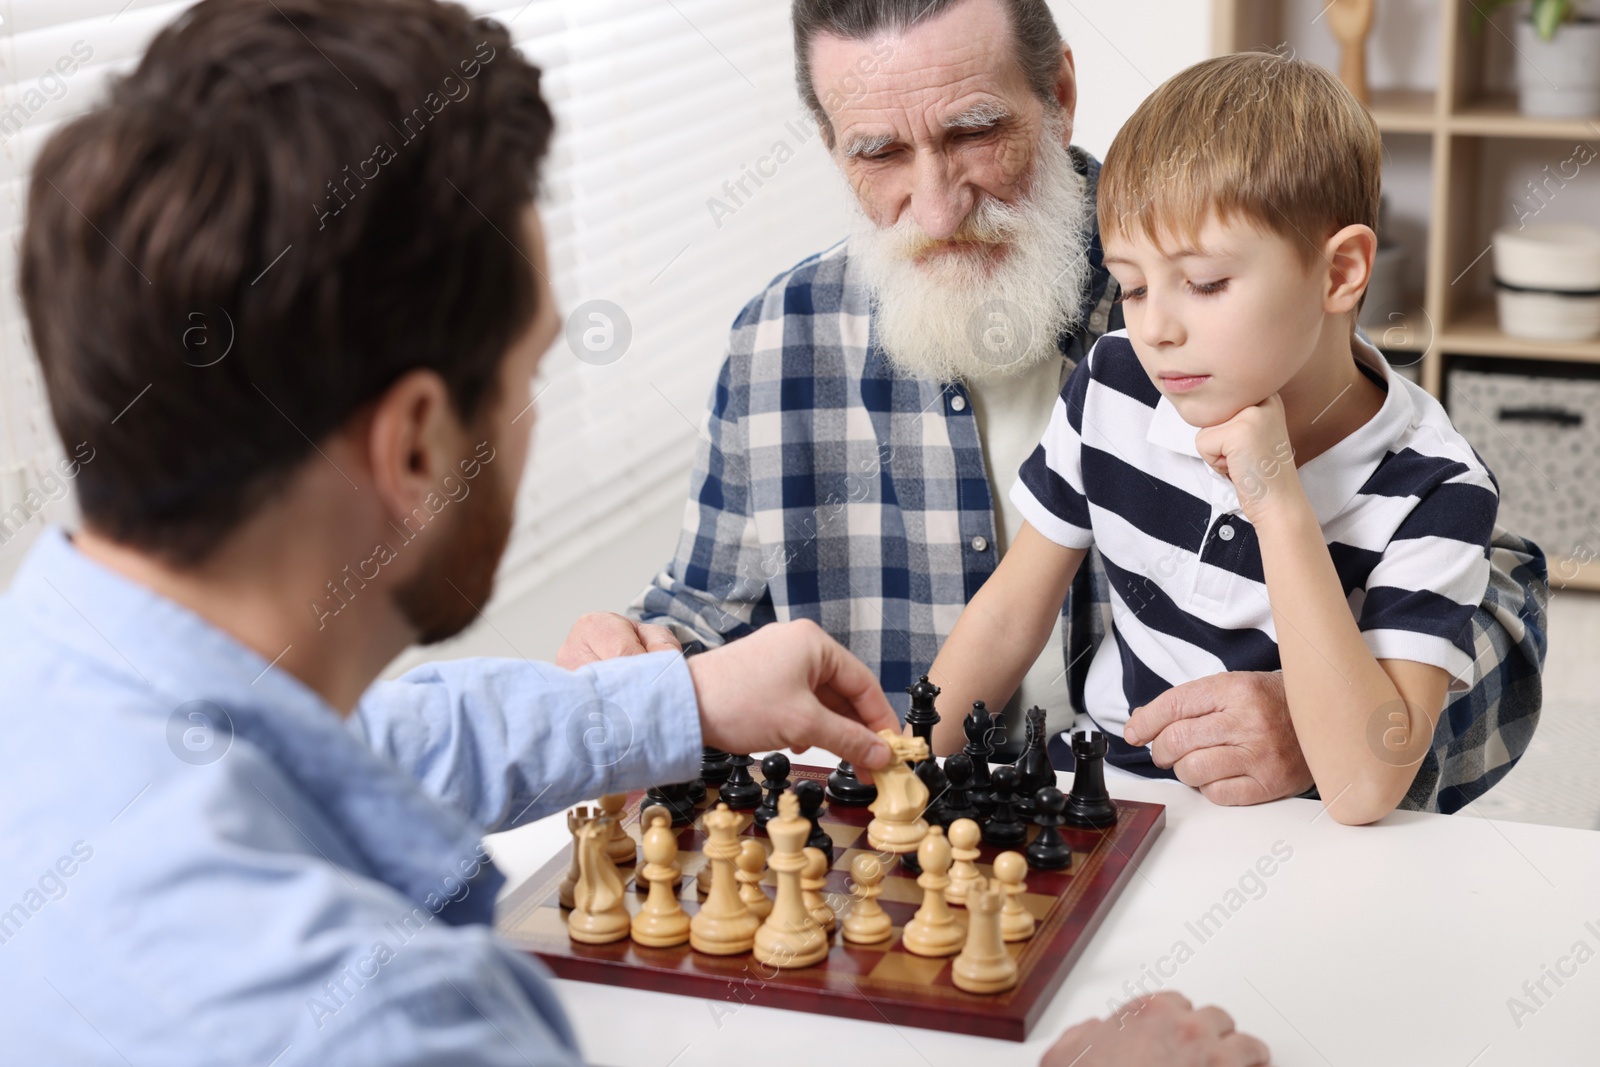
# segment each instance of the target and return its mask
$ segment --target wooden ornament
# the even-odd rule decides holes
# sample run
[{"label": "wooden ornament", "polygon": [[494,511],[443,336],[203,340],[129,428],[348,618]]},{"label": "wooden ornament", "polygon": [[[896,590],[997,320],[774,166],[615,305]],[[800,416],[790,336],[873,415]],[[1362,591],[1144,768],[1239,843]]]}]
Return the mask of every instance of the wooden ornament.
[{"label": "wooden ornament", "polygon": [[1362,105],[1370,105],[1371,101],[1366,69],[1366,41],[1373,21],[1375,0],[1331,0],[1325,12],[1330,30],[1341,46],[1340,79]]},{"label": "wooden ornament", "polygon": [[944,895],[950,881],[947,874],[952,862],[951,849],[940,827],[931,827],[918,850],[918,860],[923,872],[916,881],[924,891],[924,902],[902,932],[901,942],[908,951],[921,956],[934,957],[948,956],[960,951],[965,939],[965,931],[948,905]]},{"label": "wooden ornament", "polygon": [[702,904],[690,923],[690,945],[697,951],[712,955],[732,955],[751,951],[760,920],[741,899],[735,874],[734,861],[742,851],[736,836],[744,822],[739,815],[721,803],[703,816],[702,824],[709,839],[703,848],[713,869],[707,900]]},{"label": "wooden ornament", "polygon": [[830,947],[828,936],[806,908],[798,876],[808,863],[803,853],[804,843],[810,832],[810,823],[798,814],[798,798],[790,791],[779,797],[779,816],[768,822],[767,831],[775,849],[768,863],[778,876],[777,895],[771,912],[756,933],[753,952],[759,962],[782,969],[793,969],[814,965],[827,957]]},{"label": "wooden ornament", "polygon": [[853,903],[842,924],[842,936],[848,942],[867,945],[880,943],[892,936],[892,921],[876,899],[884,892],[881,884],[886,874],[883,862],[874,854],[862,852],[852,860],[851,869]]},{"label": "wooden ornament", "polygon": [[998,855],[993,863],[994,876],[1005,896],[1001,917],[1003,939],[1008,942],[1027,940],[1032,937],[1036,926],[1035,917],[1023,907],[1020,897],[1026,890],[1025,878],[1027,871],[1026,861],[1020,853],[1009,851]]},{"label": "wooden ornament", "polygon": [[979,877],[969,888],[967,898],[969,920],[966,943],[952,966],[952,981],[960,989],[973,994],[996,994],[1015,987],[1019,977],[1017,964],[1006,948],[1001,933],[1002,894],[990,880]]},{"label": "wooden ornament", "polygon": [[644,904],[631,921],[631,933],[633,941],[650,947],[663,948],[681,944],[688,940],[690,935],[690,921],[672,888],[674,873],[673,862],[677,856],[677,840],[667,813],[657,811],[643,836],[643,852],[646,863],[636,877],[641,877],[649,883],[649,894]]}]

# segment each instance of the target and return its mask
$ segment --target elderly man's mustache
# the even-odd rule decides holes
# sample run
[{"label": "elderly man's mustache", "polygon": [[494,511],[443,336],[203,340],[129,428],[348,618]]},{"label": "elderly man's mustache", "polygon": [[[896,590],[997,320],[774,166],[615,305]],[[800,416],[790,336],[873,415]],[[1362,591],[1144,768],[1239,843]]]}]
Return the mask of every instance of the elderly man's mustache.
[{"label": "elderly man's mustache", "polygon": [[959,251],[970,248],[1010,245],[1017,239],[1024,223],[1024,212],[1016,206],[986,196],[977,204],[954,234],[947,238],[937,239],[930,237],[910,215],[906,215],[885,234],[888,252],[895,257],[915,261],[936,252]]}]

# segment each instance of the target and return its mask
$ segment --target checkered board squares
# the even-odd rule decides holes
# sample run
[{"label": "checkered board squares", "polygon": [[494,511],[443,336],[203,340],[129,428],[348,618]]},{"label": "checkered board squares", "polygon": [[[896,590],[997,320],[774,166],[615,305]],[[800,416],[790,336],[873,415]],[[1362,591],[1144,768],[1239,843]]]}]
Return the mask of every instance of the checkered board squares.
[{"label": "checkered board squares", "polygon": [[[658,950],[625,940],[606,945],[584,945],[570,941],[558,889],[571,861],[570,845],[503,901],[497,925],[502,936],[537,955],[560,977],[635,988],[960,1032],[1020,1041],[1026,1036],[1164,823],[1163,806],[1118,800],[1119,824],[1108,831],[1063,831],[1074,853],[1072,866],[1065,872],[1030,871],[1022,903],[1039,923],[1033,938],[1007,946],[1019,964],[1019,985],[1004,993],[982,997],[955,988],[950,974],[953,958],[929,959],[905,951],[899,937],[924,897],[912,873],[893,862],[878,901],[894,923],[892,938],[875,946],[852,945],[834,933],[829,956],[814,967],[776,972],[748,955],[713,957],[693,951],[688,945]],[[824,892],[842,918],[852,900],[849,869],[854,857],[870,849],[864,834],[871,812],[837,805],[821,821],[835,843],[835,858]],[[687,914],[699,910],[695,876],[708,860],[702,850],[707,839],[697,822],[678,831],[679,861],[685,876],[678,895]],[[629,833],[637,840],[643,793],[631,794],[623,813]],[[645,887],[635,884],[633,867],[621,869],[631,888],[624,905],[634,914],[643,904]],[[827,769],[796,766],[790,780],[826,780]],[[987,877],[997,850],[984,846],[977,865]],[[769,870],[763,881],[772,893],[776,875]],[[764,831],[751,826],[745,833],[762,839]]]}]

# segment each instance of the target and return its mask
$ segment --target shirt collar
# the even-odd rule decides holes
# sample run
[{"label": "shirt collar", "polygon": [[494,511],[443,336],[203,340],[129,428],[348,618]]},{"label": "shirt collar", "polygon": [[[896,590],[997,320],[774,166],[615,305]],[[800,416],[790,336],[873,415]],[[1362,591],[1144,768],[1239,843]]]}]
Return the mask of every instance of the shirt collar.
[{"label": "shirt collar", "polygon": [[[38,631],[153,698],[131,702],[135,708],[166,718],[190,702],[203,701],[226,716],[213,725],[218,743],[252,745],[315,806],[366,863],[368,873],[451,922],[489,922],[501,877],[481,852],[479,831],[461,815],[425,794],[416,781],[366,747],[337,712],[308,687],[193,612],[84,556],[60,528],[50,527],[41,535],[16,575],[9,597]],[[434,907],[476,871],[473,890],[446,906]],[[168,738],[183,734],[182,718],[168,718]]]},{"label": "shirt collar", "polygon": [[[1320,524],[1326,524],[1344,510],[1383,459],[1391,445],[1414,419],[1415,409],[1405,381],[1391,367],[1385,357],[1363,337],[1356,334],[1351,349],[1358,360],[1382,376],[1387,395],[1375,416],[1323,453],[1298,468],[1299,477]],[[1182,455],[1201,458],[1194,441],[1199,429],[1185,422],[1169,399],[1162,395],[1156,405],[1145,437],[1149,442]]]}]

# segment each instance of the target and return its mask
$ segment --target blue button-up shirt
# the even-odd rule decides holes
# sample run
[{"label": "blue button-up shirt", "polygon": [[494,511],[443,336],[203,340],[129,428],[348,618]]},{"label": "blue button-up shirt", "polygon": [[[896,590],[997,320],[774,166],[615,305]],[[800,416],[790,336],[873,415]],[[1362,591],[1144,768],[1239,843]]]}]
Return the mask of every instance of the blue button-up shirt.
[{"label": "blue button-up shirt", "polygon": [[581,1058],[543,966],[497,938],[489,924],[500,879],[479,838],[606,792],[694,776],[702,741],[692,683],[680,657],[665,652],[566,672],[547,665],[499,660],[441,662],[371,688],[347,721],[302,683],[189,611],[82,556],[59,529],[40,538],[0,607],[0,1000],[0,1064],[218,1064],[569,1064]]}]

